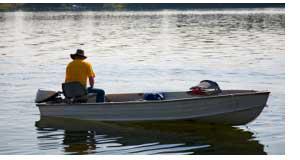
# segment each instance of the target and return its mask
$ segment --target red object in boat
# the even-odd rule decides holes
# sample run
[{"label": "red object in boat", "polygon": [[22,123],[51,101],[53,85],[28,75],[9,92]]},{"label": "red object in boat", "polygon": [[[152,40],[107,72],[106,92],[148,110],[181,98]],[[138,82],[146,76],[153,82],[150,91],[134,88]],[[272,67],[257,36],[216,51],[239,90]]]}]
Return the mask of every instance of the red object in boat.
[{"label": "red object in boat", "polygon": [[205,95],[205,93],[202,89],[201,87],[193,87],[192,86],[191,91],[192,94],[201,95]]}]

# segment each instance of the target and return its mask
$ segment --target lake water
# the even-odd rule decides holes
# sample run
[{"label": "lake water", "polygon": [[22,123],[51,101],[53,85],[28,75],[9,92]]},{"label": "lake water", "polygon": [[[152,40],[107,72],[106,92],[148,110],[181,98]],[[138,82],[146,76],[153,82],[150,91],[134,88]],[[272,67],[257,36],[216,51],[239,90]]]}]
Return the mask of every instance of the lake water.
[{"label": "lake water", "polygon": [[[217,10],[185,11],[133,12],[5,12],[0,13],[0,144],[0,154],[285,154],[285,55],[285,9]],[[34,102],[35,95],[38,88],[61,90],[61,84],[64,80],[66,63],[70,62],[69,54],[74,53],[77,48],[84,49],[88,57],[87,61],[92,62],[96,76],[96,87],[105,89],[106,93],[131,92],[174,91],[186,90],[200,81],[206,79],[217,81],[222,89],[244,89],[267,90],[272,91],[267,106],[256,120],[244,126],[227,127],[223,126],[207,126],[191,122],[171,123],[167,122],[155,123],[110,123],[40,119],[39,111]]]}]

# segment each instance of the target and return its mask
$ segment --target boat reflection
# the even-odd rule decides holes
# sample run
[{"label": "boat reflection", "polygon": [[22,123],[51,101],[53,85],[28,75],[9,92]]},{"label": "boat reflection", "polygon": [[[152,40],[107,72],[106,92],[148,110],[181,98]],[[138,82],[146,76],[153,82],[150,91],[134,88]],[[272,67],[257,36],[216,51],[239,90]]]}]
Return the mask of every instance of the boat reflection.
[{"label": "boat reflection", "polygon": [[[165,121],[157,122],[110,122],[88,121],[60,118],[55,118],[43,117],[38,121],[36,122],[36,126],[39,131],[52,129],[52,133],[58,130],[64,130],[62,138],[65,154],[144,154],[177,154],[216,155],[220,154],[241,155],[256,155],[267,154],[264,150],[264,146],[256,140],[252,132],[229,126],[221,126],[204,124],[194,121],[187,121],[169,122]],[[44,136],[39,136],[38,139],[43,140]]]}]

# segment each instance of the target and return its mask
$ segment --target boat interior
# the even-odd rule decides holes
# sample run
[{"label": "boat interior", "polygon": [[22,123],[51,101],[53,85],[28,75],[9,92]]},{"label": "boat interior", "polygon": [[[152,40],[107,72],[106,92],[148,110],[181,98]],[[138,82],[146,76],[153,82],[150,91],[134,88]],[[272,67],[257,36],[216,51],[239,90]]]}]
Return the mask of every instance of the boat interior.
[{"label": "boat interior", "polygon": [[[156,99],[159,100],[164,100],[181,99],[185,98],[204,97],[209,96],[224,95],[240,93],[254,93],[258,91],[250,90],[223,90],[221,93],[204,95],[197,94],[193,94],[189,91],[179,92],[163,92],[163,99]],[[145,99],[145,94],[147,93],[121,93],[119,94],[109,94],[105,95],[105,102],[121,102],[140,101],[147,101],[147,99]],[[89,94],[88,97],[88,102],[86,103],[95,103],[96,101],[96,95],[94,94]],[[160,94],[158,93],[150,93],[153,94]]]},{"label": "boat interior", "polygon": [[[208,88],[203,90],[199,90],[196,92],[192,90],[188,91],[174,92],[168,92],[146,93],[126,93],[110,94],[106,94],[105,97],[105,102],[120,102],[141,101],[168,100],[179,99],[188,98],[201,97],[210,96],[223,95],[241,93],[253,93],[257,91],[249,90],[222,90],[215,88]],[[85,88],[78,82],[70,82],[62,84],[63,93],[66,99],[70,99],[75,98],[79,101],[82,97],[85,100],[79,103],[82,103],[86,102],[89,103],[95,103],[96,101],[96,95],[92,93],[88,94]]]}]

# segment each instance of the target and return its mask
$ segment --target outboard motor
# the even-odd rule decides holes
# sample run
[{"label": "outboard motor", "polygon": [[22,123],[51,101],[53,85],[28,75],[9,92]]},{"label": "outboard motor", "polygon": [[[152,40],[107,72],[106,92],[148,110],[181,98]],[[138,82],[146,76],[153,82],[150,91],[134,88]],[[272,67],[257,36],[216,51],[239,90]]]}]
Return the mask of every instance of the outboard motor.
[{"label": "outboard motor", "polygon": [[60,92],[53,91],[47,90],[38,89],[37,93],[36,94],[35,102],[38,103],[40,103],[52,101],[55,101],[60,98],[58,98],[60,94]]},{"label": "outboard motor", "polygon": [[200,95],[209,95],[221,93],[222,91],[217,83],[213,81],[209,80],[202,80],[204,81],[199,81],[201,82],[197,85],[190,88],[191,91],[190,92],[191,94]]}]

